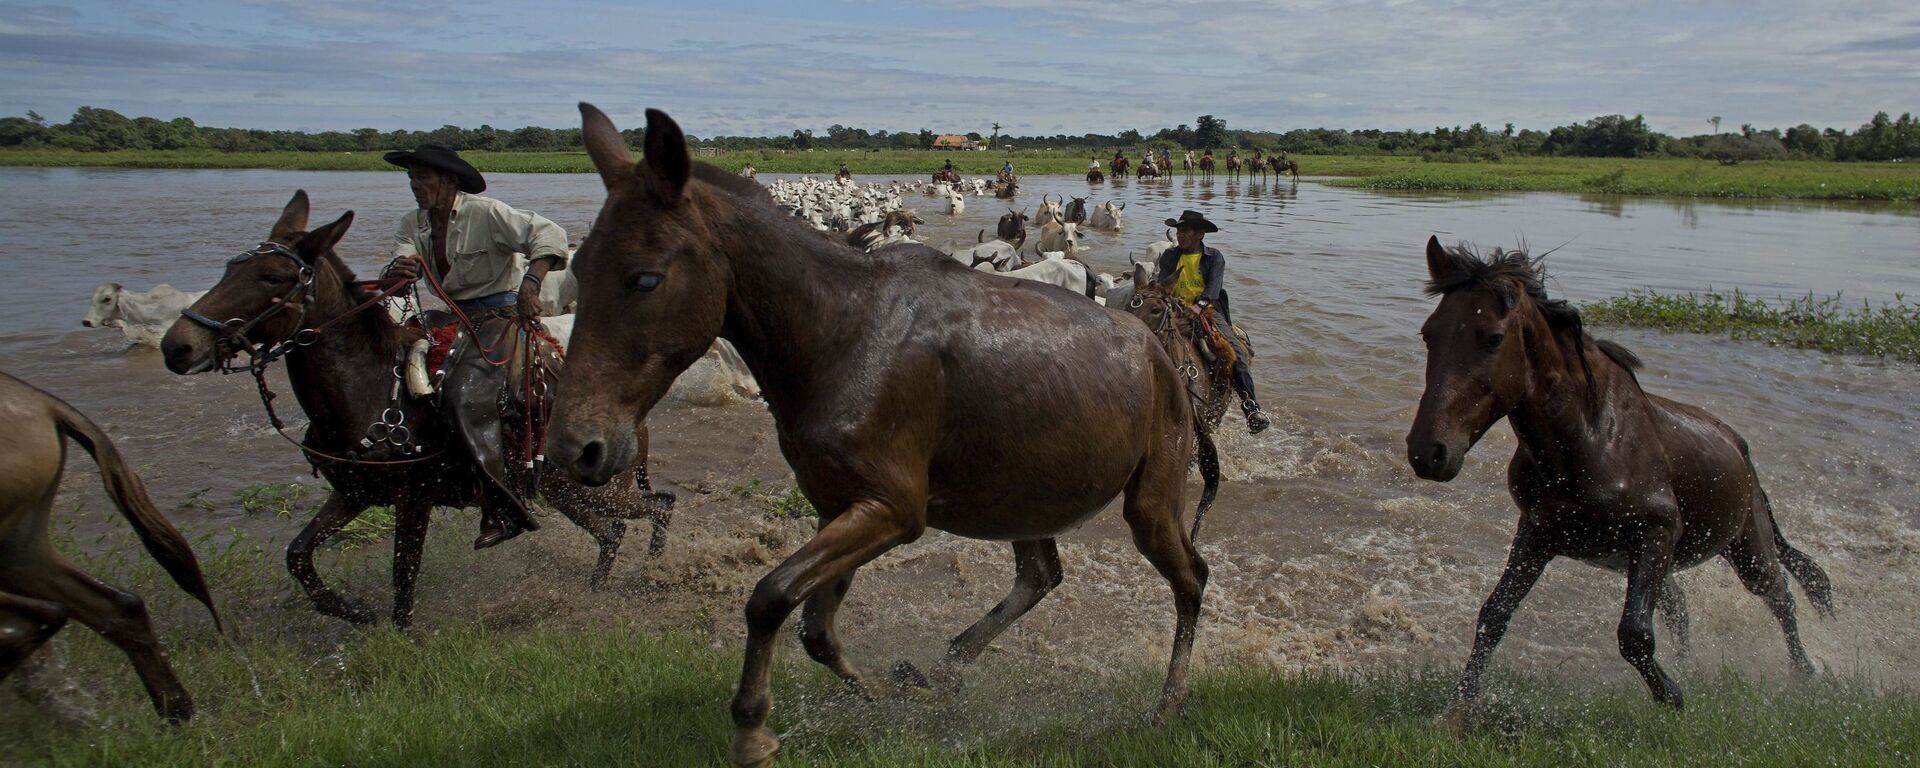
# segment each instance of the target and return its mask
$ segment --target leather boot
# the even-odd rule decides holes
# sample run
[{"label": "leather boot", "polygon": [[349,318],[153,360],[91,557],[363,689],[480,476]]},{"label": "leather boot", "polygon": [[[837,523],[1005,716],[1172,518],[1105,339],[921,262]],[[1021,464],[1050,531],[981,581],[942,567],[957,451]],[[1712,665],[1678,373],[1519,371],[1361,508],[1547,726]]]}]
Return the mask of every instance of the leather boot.
[{"label": "leather boot", "polygon": [[1269,420],[1255,400],[1246,399],[1241,402],[1250,435],[1257,434],[1267,429],[1270,425]]}]

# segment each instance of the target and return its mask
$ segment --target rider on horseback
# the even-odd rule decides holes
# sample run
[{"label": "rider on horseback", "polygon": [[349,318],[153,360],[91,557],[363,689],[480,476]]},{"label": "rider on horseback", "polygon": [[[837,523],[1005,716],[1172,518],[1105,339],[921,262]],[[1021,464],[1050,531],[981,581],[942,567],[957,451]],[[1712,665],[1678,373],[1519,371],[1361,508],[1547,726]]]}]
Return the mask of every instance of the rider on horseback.
[{"label": "rider on horseback", "polygon": [[1218,320],[1218,330],[1234,348],[1235,358],[1232,374],[1233,387],[1241,399],[1249,431],[1256,434],[1269,427],[1269,421],[1257,402],[1249,365],[1249,350],[1233,329],[1227,294],[1224,289],[1225,256],[1218,250],[1204,245],[1204,234],[1218,231],[1218,227],[1197,211],[1185,210],[1178,219],[1167,219],[1165,225],[1176,229],[1177,244],[1158,255],[1157,283],[1170,287],[1174,293],[1203,312],[1210,310]]},{"label": "rider on horseback", "polygon": [[[403,216],[396,237],[394,257],[382,277],[416,279],[426,272],[458,309],[477,324],[489,338],[505,334],[513,317],[540,317],[539,287],[549,270],[566,268],[568,238],[564,229],[544,217],[477,194],[487,186],[481,174],[448,146],[429,142],[415,150],[388,152],[384,160],[406,169],[418,209]],[[495,497],[505,489],[490,489],[476,548],[485,548],[538,527],[517,499]],[[503,442],[497,408],[480,428],[496,434],[462,434],[476,453],[499,453],[495,447]],[[479,366],[492,372],[504,387],[508,371],[503,367]],[[463,343],[467,349],[480,340],[469,337]]]}]

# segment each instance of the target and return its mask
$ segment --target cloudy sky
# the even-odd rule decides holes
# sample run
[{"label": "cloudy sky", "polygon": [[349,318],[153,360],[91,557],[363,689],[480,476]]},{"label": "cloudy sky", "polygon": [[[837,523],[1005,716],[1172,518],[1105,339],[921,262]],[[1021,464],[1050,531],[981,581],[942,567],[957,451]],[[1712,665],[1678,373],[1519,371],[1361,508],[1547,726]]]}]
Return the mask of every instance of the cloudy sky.
[{"label": "cloudy sky", "polygon": [[835,123],[892,130],[983,131],[995,119],[1015,134],[1157,130],[1211,112],[1235,128],[1420,128],[1476,122],[1544,128],[1610,113],[1644,114],[1659,131],[1700,134],[1715,114],[1727,125],[1856,127],[1877,111],[1920,111],[1920,1],[1518,0],[1283,0],[1276,2],[1062,0],[687,1],[683,2],[432,0],[233,0],[0,2],[0,113],[18,115],[32,108],[60,122],[81,104],[162,117],[187,116],[204,125],[304,129],[563,126],[577,125],[576,100],[594,101],[628,127],[646,106],[666,108],[694,135],[774,134]]}]

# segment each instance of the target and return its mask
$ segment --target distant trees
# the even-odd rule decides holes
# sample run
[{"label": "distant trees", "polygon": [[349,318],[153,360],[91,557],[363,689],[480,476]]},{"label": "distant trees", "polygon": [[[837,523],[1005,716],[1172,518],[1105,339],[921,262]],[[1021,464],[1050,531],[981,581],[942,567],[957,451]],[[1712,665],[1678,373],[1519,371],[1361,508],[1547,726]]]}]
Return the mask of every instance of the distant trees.
[{"label": "distant trees", "polygon": [[[1148,134],[1132,128],[1112,134],[1091,133],[1020,136],[1001,133],[997,122],[987,140],[1027,149],[1098,150],[1121,147],[1242,148],[1310,154],[1383,154],[1423,156],[1437,160],[1498,160],[1505,156],[1696,157],[1731,163],[1780,158],[1874,161],[1920,158],[1920,123],[1909,113],[1894,117],[1883,111],[1852,132],[1801,124],[1784,130],[1741,125],[1741,131],[1721,133],[1716,122],[1713,134],[1679,137],[1652,132],[1642,116],[1607,115],[1545,131],[1517,128],[1509,122],[1496,132],[1482,124],[1415,130],[1304,128],[1284,132],[1231,130],[1224,119],[1210,114]],[[39,114],[0,118],[0,148],[54,147],[85,151],[205,149],[230,152],[290,151],[373,152],[412,147],[424,141],[438,141],[461,151],[578,151],[580,130],[532,126],[515,129],[445,125],[430,131],[355,129],[348,131],[297,132],[199,126],[187,118],[128,117],[109,109],[84,106],[63,124],[51,124]],[[935,130],[888,132],[834,124],[822,136],[805,129],[778,136],[688,137],[693,145],[735,150],[773,149],[810,150],[924,149],[931,146]],[[644,131],[636,128],[622,132],[629,145],[640,146]]]}]

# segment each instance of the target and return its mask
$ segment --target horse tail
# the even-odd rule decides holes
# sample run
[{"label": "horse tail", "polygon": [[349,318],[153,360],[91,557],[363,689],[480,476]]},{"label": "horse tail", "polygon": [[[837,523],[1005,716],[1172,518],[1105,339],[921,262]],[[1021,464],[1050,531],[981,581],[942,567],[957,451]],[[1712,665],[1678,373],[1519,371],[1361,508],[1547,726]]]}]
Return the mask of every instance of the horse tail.
[{"label": "horse tail", "polygon": [[1762,507],[1772,528],[1775,546],[1782,565],[1801,585],[1808,597],[1822,617],[1831,618],[1835,615],[1831,582],[1824,569],[1809,556],[1793,547],[1786,541],[1774,516],[1770,500],[1765,492],[1756,481],[1755,486]]},{"label": "horse tail", "polygon": [[1190,540],[1197,542],[1203,518],[1214,502],[1220,483],[1220,468],[1217,449],[1201,416],[1195,412],[1193,423],[1196,440],[1196,457],[1204,483],[1201,497],[1196,509],[1190,533]]},{"label": "horse tail", "polygon": [[62,401],[47,395],[51,413],[60,432],[77,443],[92,456],[100,470],[106,491],[115,505],[127,519],[147,550],[181,589],[203,604],[209,611],[217,630],[225,632],[196,558],[188,542],[155,506],[141,481],[100,428],[85,416]]}]

